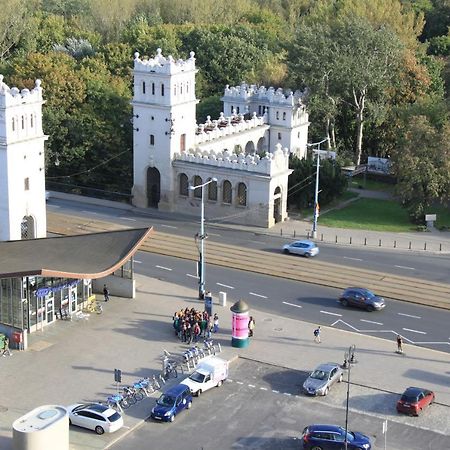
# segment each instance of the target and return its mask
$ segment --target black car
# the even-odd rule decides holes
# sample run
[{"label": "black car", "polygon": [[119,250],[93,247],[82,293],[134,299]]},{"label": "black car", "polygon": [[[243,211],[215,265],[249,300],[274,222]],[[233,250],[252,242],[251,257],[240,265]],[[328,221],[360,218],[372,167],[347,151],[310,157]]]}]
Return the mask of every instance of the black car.
[{"label": "black car", "polygon": [[[302,434],[303,448],[305,450],[339,450],[344,448],[345,444],[345,429],[336,425],[329,425],[315,424],[309,426],[304,429]],[[347,446],[348,450],[370,450],[371,448],[370,438],[361,433],[357,432],[347,431]]]},{"label": "black car", "polygon": [[378,296],[371,291],[365,288],[353,287],[348,288],[342,293],[339,298],[339,302],[344,306],[353,306],[365,309],[369,311],[381,310],[385,308],[385,302],[382,297]]}]

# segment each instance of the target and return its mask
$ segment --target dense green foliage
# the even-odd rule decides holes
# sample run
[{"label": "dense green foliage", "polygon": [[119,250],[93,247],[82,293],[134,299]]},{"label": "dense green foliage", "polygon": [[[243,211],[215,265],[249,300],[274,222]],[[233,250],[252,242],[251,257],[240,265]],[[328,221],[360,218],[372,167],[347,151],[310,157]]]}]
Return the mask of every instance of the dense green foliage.
[{"label": "dense green foliage", "polygon": [[[131,67],[134,51],[151,56],[159,46],[165,55],[184,58],[195,50],[199,72],[197,77],[198,121],[204,121],[208,114],[215,118],[220,111],[219,99],[225,84],[255,83],[295,89],[307,87],[310,118],[310,141],[318,141],[326,136],[342,162],[364,162],[368,156],[391,157],[400,184],[399,195],[413,217],[419,219],[429,205],[448,201],[450,173],[445,132],[449,127],[448,89],[450,85],[450,1],[446,0],[232,0],[217,3],[208,0],[0,0],[0,70],[8,84],[31,87],[35,78],[41,78],[47,102],[44,112],[45,131],[50,137],[47,146],[47,178],[52,181],[129,193],[132,183]],[[331,177],[329,194],[325,175],[327,171],[325,163],[321,180],[323,204],[335,197],[337,179]],[[293,186],[312,170],[310,162],[292,163],[296,171],[289,184]],[[298,199],[292,194],[289,201],[304,206],[306,197],[300,193]]]}]

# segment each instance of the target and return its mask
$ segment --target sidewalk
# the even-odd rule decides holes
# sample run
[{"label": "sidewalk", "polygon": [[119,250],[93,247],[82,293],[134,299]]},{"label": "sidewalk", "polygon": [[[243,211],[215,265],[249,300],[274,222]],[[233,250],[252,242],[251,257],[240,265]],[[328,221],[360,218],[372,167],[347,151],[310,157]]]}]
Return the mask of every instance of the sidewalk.
[{"label": "sidewalk", "polygon": [[[430,232],[416,232],[412,231],[407,233],[381,232],[364,230],[335,228],[322,226],[318,218],[317,241],[339,245],[389,249],[397,249],[440,254],[450,254],[450,232],[441,232],[435,229]],[[292,214],[287,221],[278,223],[269,229],[258,227],[208,221],[206,216],[206,222],[210,228],[218,228],[237,229],[253,233],[258,235],[287,236],[298,239],[311,238],[312,232],[312,220],[295,218]],[[52,198],[62,199],[124,210],[143,216],[150,217],[166,218],[172,220],[191,221],[196,219],[192,216],[188,216],[177,213],[162,212],[152,208],[136,208],[128,204],[57,192],[52,192]],[[370,195],[368,190],[363,192],[365,196]]]},{"label": "sidewalk", "polygon": [[[30,349],[25,352],[15,352],[11,358],[1,358],[3,379],[8,385],[3,390],[0,411],[0,449],[11,450],[11,426],[13,421],[35,407],[45,404],[67,405],[78,402],[105,400],[115,389],[113,369],[122,369],[124,385],[142,376],[152,376],[161,370],[160,358],[163,348],[177,354],[183,347],[174,336],[171,319],[174,312],[185,306],[203,308],[196,291],[142,276],[137,276],[137,297],[133,300],[112,297],[101,315],[92,315],[85,321],[59,321],[42,332],[30,335]],[[343,362],[344,353],[350,345],[355,345],[358,362],[352,371],[352,389],[351,408],[382,417],[388,409],[391,420],[450,434],[449,414],[450,410],[449,354],[406,345],[404,356],[395,353],[395,342],[323,327],[321,344],[313,343],[312,332],[316,325],[252,310],[256,323],[255,335],[247,349],[231,348],[231,312],[229,303],[226,308],[214,306],[220,317],[221,330],[214,338],[221,343],[223,350],[222,357],[230,359],[240,356],[305,372],[311,371],[317,363],[329,361]],[[125,424],[127,428],[111,435],[97,436],[93,433],[79,429],[71,429],[71,450],[109,448],[112,443],[130,432],[148,416],[154,400],[146,399],[126,411]],[[432,388],[437,394],[437,403],[424,416],[417,419],[393,414],[391,410],[399,393],[412,384]],[[339,407],[346,400],[338,397]]]}]

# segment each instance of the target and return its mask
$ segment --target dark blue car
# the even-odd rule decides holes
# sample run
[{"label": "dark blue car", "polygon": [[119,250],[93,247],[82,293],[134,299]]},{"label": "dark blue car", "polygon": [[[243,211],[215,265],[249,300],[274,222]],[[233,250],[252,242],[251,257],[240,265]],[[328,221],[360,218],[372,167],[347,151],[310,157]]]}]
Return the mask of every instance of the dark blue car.
[{"label": "dark blue car", "polygon": [[184,409],[190,409],[192,405],[192,395],[189,387],[183,384],[179,384],[171,388],[163,394],[161,395],[151,413],[151,417],[156,420],[171,422],[173,422],[177,414]]},{"label": "dark blue car", "polygon": [[[345,443],[345,429],[336,425],[327,425],[315,424],[304,428],[302,437],[304,450],[339,450],[344,449]],[[347,446],[348,450],[371,450],[371,443],[369,438],[363,434],[356,432],[348,431],[347,436]]]}]

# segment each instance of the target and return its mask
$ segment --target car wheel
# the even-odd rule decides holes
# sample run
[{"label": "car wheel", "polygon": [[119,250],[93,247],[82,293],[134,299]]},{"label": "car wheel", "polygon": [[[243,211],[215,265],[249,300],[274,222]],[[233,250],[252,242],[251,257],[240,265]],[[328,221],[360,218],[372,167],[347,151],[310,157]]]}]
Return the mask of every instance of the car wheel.
[{"label": "car wheel", "polygon": [[186,406],[187,409],[190,409],[192,407],[192,403],[193,402],[189,401]]},{"label": "car wheel", "polygon": [[222,384],[222,380],[219,380],[218,384],[217,382],[217,387],[220,387]]},{"label": "car wheel", "polygon": [[289,249],[285,249],[282,251],[286,254],[289,254],[290,253]]},{"label": "car wheel", "polygon": [[372,305],[368,305],[367,307],[367,311],[369,312],[373,312],[375,309]]},{"label": "car wheel", "polygon": [[100,435],[104,434],[104,429],[100,426],[96,426],[95,431],[98,435]]},{"label": "car wheel", "polygon": [[327,396],[329,392],[329,388],[327,387],[324,392],[324,396]]},{"label": "car wheel", "polygon": [[315,446],[310,449],[312,450],[322,450],[322,447],[319,446]]},{"label": "car wheel", "polygon": [[174,414],[170,417],[169,421],[170,419],[170,422],[174,422],[175,418],[175,414]]},{"label": "car wheel", "polygon": [[312,255],[310,253],[306,253],[303,255],[307,258],[308,258]]},{"label": "car wheel", "polygon": [[344,307],[348,306],[348,301],[345,299],[341,299],[341,303]]}]

